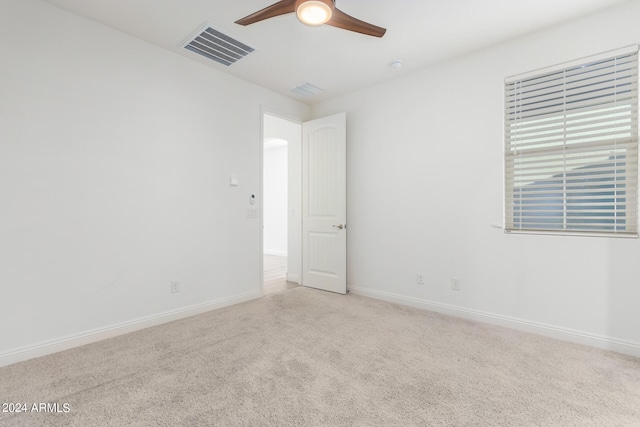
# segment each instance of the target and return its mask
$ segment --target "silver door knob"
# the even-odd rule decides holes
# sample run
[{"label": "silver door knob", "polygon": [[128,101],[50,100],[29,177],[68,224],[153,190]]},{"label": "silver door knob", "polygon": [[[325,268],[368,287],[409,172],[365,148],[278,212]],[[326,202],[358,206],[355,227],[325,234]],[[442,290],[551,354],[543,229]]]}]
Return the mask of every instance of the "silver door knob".
[{"label": "silver door knob", "polygon": [[331,226],[340,230],[341,230],[346,227],[342,224],[338,224],[340,225],[333,225]]}]

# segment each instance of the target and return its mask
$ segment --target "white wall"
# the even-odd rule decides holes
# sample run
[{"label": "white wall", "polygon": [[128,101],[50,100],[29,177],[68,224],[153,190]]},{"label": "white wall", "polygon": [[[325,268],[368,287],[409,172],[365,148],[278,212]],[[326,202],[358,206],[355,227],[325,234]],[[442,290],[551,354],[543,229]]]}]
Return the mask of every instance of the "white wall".
[{"label": "white wall", "polygon": [[280,139],[267,139],[264,146],[263,193],[263,243],[264,253],[270,255],[287,256],[288,220],[288,152],[287,141]]},{"label": "white wall", "polygon": [[[267,107],[304,120],[310,111],[306,106],[223,73],[36,0],[3,0],[0,4],[0,228],[0,365],[96,338],[193,312],[186,309],[205,309],[260,296],[260,219],[247,219],[249,194],[261,192],[262,109]],[[170,280],[181,280],[182,292],[170,294]],[[239,177],[239,187],[229,187],[229,175]]]},{"label": "white wall", "polygon": [[[640,42],[640,1],[631,1],[617,8],[467,56],[313,107],[314,118],[346,110],[348,119],[348,284],[352,291],[455,314],[523,328],[640,355],[640,241],[626,239],[507,235],[489,224],[503,222],[503,79],[508,76]],[[461,278],[462,291],[451,291],[450,278]],[[426,286],[416,285],[416,272],[425,274]]]},{"label": "white wall", "polygon": [[264,138],[279,138],[287,141],[288,175],[288,214],[287,271],[287,280],[296,283],[301,283],[302,260],[301,255],[302,223],[301,211],[302,203],[302,131],[300,121],[294,121],[273,114],[264,114]]}]

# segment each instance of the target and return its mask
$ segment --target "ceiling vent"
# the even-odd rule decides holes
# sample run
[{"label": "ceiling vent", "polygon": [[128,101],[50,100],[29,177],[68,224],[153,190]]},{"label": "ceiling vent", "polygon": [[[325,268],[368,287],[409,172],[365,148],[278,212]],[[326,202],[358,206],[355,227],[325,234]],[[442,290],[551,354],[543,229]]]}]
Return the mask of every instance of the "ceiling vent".
[{"label": "ceiling vent", "polygon": [[300,84],[290,90],[295,94],[307,97],[313,96],[322,92],[323,90],[307,82]]},{"label": "ceiling vent", "polygon": [[251,53],[256,49],[214,28],[208,23],[206,23],[182,45],[183,48],[209,59],[217,62],[226,66],[230,66]]}]

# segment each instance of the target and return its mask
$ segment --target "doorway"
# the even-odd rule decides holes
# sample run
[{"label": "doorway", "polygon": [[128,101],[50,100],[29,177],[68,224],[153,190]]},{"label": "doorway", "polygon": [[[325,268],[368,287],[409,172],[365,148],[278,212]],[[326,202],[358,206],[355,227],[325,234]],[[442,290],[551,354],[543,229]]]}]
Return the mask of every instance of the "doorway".
[{"label": "doorway", "polygon": [[301,174],[301,124],[273,115],[264,113],[263,119],[263,289],[265,294],[277,292],[299,286],[301,277],[301,253],[300,248],[301,226]]}]

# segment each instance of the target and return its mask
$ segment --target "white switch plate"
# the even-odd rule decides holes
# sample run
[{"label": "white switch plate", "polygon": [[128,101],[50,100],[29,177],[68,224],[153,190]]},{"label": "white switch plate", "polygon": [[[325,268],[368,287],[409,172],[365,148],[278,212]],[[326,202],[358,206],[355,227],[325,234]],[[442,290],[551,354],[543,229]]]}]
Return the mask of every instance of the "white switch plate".
[{"label": "white switch plate", "polygon": [[230,176],[229,179],[229,185],[233,187],[237,187],[239,185],[239,181],[237,176]]},{"label": "white switch plate", "polygon": [[175,293],[180,292],[180,281],[171,281],[171,293]]}]

